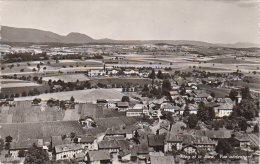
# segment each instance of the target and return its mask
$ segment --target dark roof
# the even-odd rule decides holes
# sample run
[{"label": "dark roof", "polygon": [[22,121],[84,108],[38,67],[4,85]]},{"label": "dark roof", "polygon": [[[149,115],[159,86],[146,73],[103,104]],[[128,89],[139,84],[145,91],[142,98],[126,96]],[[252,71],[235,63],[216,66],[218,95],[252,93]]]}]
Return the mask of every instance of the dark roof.
[{"label": "dark roof", "polygon": [[81,149],[83,150],[83,147],[81,145],[73,144],[75,143],[71,144],[66,144],[55,146],[55,152],[58,153],[70,151],[82,150]]},{"label": "dark roof", "polygon": [[92,161],[98,161],[105,160],[109,160],[111,159],[109,151],[105,150],[98,150],[96,151],[90,151],[88,152],[89,160]]},{"label": "dark roof", "polygon": [[164,144],[165,135],[148,135],[148,143],[150,147],[159,146],[163,146]]},{"label": "dark roof", "polygon": [[102,141],[98,144],[99,148],[104,149],[116,149],[114,148],[123,149],[127,149],[129,146],[129,142],[128,142],[124,140],[104,140]]},{"label": "dark roof", "polygon": [[129,103],[127,102],[118,102],[117,105],[117,107],[129,107]]},{"label": "dark roof", "polygon": [[210,138],[230,138],[231,136],[231,132],[228,130],[207,130],[209,131],[204,131],[206,132],[206,136],[208,136]]},{"label": "dark roof", "polygon": [[151,156],[150,158],[151,164],[174,164],[175,162],[174,161],[174,157],[172,156]]},{"label": "dark roof", "polygon": [[79,138],[82,138],[80,139],[80,143],[93,143],[96,138],[97,137],[91,136],[84,136]]}]

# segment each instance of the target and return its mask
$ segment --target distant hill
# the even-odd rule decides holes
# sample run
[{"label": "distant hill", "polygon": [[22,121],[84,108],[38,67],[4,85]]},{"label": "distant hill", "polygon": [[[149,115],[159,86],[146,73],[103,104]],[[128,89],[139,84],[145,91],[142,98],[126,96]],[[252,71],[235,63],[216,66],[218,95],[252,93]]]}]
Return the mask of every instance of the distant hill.
[{"label": "distant hill", "polygon": [[73,32],[65,36],[59,35],[55,33],[48,31],[41,30],[29,28],[18,28],[5,26],[1,26],[1,42],[4,43],[46,43],[69,44],[160,44],[183,45],[190,45],[206,47],[220,47],[239,48],[260,47],[260,44],[245,43],[227,44],[216,44],[199,41],[183,40],[118,40],[108,39],[108,38],[96,40],[84,34]]},{"label": "distant hill", "polygon": [[55,33],[49,31],[45,31],[36,29],[24,28],[17,28],[5,26],[1,26],[1,42],[22,42],[41,43],[88,43],[94,40],[90,37],[86,35],[78,33],[71,33],[66,36],[59,35]]}]

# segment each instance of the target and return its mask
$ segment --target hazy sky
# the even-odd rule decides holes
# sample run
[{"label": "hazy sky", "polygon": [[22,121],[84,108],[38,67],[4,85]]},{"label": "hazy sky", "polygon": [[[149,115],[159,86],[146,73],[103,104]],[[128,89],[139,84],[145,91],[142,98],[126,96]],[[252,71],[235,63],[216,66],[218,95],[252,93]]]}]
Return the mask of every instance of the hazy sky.
[{"label": "hazy sky", "polygon": [[6,0],[0,0],[1,15],[1,24],[7,26],[33,28],[54,32],[59,34],[66,35],[71,32],[78,32],[86,34],[96,39],[105,38],[128,40],[151,40],[155,39],[166,40],[195,40],[206,41],[214,43],[224,43],[245,42],[260,43],[259,30],[259,15],[260,9],[256,1],[250,0],[182,0],[120,0],[97,0],[99,1],[89,0],[85,1],[81,0],[75,1],[69,0],[43,1],[39,0],[33,1],[28,0],[24,1]]}]

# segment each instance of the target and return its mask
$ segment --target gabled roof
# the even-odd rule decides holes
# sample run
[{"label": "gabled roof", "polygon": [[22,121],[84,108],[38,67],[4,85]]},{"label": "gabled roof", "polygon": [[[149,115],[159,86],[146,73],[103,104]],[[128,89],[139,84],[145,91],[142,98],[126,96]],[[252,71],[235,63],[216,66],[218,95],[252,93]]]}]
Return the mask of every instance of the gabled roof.
[{"label": "gabled roof", "polygon": [[129,103],[127,102],[118,102],[117,105],[117,107],[129,107]]},{"label": "gabled roof", "polygon": [[82,138],[80,139],[80,143],[93,143],[95,141],[96,137],[92,136],[84,136],[79,138]]},{"label": "gabled roof", "polygon": [[65,145],[61,145],[55,146],[55,152],[58,153],[70,151],[74,151],[79,150],[84,148],[80,145],[74,144],[63,144]]},{"label": "gabled roof", "polygon": [[168,133],[166,137],[166,141],[175,142],[181,142],[185,144],[190,144],[194,143],[195,139],[195,137],[193,135],[189,134],[179,134],[175,135],[177,134]]},{"label": "gabled roof", "polygon": [[129,147],[129,142],[128,142],[124,140],[105,140],[101,141],[98,145],[99,148],[104,149],[125,149]]},{"label": "gabled roof", "polygon": [[105,150],[98,150],[96,151],[89,151],[88,153],[89,159],[91,162],[96,161],[106,160],[110,160],[111,159],[109,151]]},{"label": "gabled roof", "polygon": [[233,108],[233,103],[221,103],[219,107],[218,108],[218,109],[223,110],[232,110]]},{"label": "gabled roof", "polygon": [[143,113],[143,109],[131,109],[127,111],[127,113],[132,112],[136,112]]},{"label": "gabled roof", "polygon": [[150,156],[150,158],[151,164],[174,164],[175,162],[174,161],[174,157],[172,156]]},{"label": "gabled roof", "polygon": [[207,130],[209,131],[205,131],[207,137],[208,136],[210,138],[230,138],[231,136],[231,132],[228,130]]},{"label": "gabled roof", "polygon": [[152,147],[157,146],[163,146],[164,144],[165,135],[148,135],[148,145]]}]

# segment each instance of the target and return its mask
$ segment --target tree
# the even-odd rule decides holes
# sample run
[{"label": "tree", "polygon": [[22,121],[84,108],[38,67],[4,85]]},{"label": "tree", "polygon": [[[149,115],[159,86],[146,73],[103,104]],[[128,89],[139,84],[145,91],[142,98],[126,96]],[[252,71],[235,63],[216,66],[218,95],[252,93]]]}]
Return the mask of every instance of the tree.
[{"label": "tree", "polygon": [[5,141],[8,142],[12,142],[13,139],[10,135],[6,137]]},{"label": "tree", "polygon": [[26,152],[25,161],[23,162],[28,163],[47,163],[49,161],[48,152],[47,154],[46,150],[41,149],[43,148],[37,147],[34,143],[33,146],[29,149],[27,153]]},{"label": "tree", "polygon": [[70,101],[74,102],[75,100],[73,96],[71,96]]},{"label": "tree", "polygon": [[197,115],[200,120],[204,122],[206,121],[213,120],[215,117],[215,112],[213,108],[211,107],[204,106],[206,105],[202,102],[200,102],[198,109]]},{"label": "tree", "polygon": [[0,138],[0,153],[4,148],[4,140]]},{"label": "tree", "polygon": [[247,120],[243,120],[239,121],[239,126],[241,130],[242,131],[246,131],[248,126],[247,122],[245,121]]},{"label": "tree", "polygon": [[229,140],[223,139],[219,139],[218,144],[216,147],[216,151],[217,153],[225,155],[233,151],[233,147],[231,145],[228,141]]},{"label": "tree", "polygon": [[159,70],[157,74],[157,78],[162,79],[164,78],[164,75],[163,75],[161,70]]},{"label": "tree", "polygon": [[245,87],[241,89],[242,100],[243,99],[251,99],[252,98],[251,95],[250,91],[248,87]]},{"label": "tree", "polygon": [[197,126],[198,120],[197,116],[195,114],[191,114],[188,119],[188,122],[187,123],[189,128],[193,129],[194,128]]},{"label": "tree", "polygon": [[229,94],[229,98],[233,101],[237,100],[236,99],[237,94],[238,96],[238,91],[234,89],[231,89],[230,93]]},{"label": "tree", "polygon": [[18,154],[18,158],[19,157],[22,158],[20,157],[25,157],[25,152],[22,148],[22,150],[19,150]]},{"label": "tree", "polygon": [[34,72],[36,72],[36,69],[34,68],[31,70]]},{"label": "tree", "polygon": [[166,80],[163,80],[162,89],[162,94],[167,96],[168,95],[170,90],[171,90],[171,84],[169,80],[168,79],[164,79]]},{"label": "tree", "polygon": [[147,84],[145,84],[143,89],[142,92],[149,92],[149,89]]},{"label": "tree", "polygon": [[121,100],[123,102],[129,102],[130,100],[128,96],[123,96]]},{"label": "tree", "polygon": [[254,131],[252,132],[256,133],[259,133],[259,127],[257,123],[254,127]]},{"label": "tree", "polygon": [[62,140],[66,139],[68,137],[66,135],[62,135]]},{"label": "tree", "polygon": [[184,117],[189,116],[190,111],[188,105],[187,106],[186,104],[185,109],[183,113],[183,115]]},{"label": "tree", "polygon": [[71,138],[75,138],[76,137],[76,133],[72,132],[71,132],[70,136]]},{"label": "tree", "polygon": [[147,76],[152,79],[152,86],[153,88],[154,81],[156,74],[155,76],[155,71],[156,70],[152,69],[152,72]]},{"label": "tree", "polygon": [[247,119],[247,120],[251,120],[252,118],[256,117],[257,106],[256,105],[255,101],[252,99],[247,99],[245,98],[238,104],[239,105],[234,107],[234,110],[236,110],[237,114]]}]

